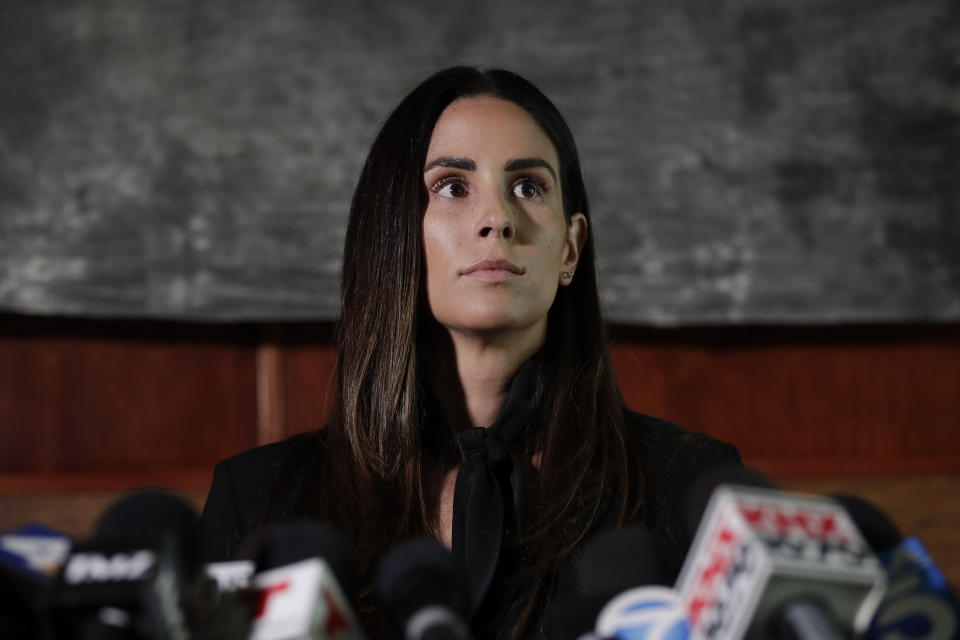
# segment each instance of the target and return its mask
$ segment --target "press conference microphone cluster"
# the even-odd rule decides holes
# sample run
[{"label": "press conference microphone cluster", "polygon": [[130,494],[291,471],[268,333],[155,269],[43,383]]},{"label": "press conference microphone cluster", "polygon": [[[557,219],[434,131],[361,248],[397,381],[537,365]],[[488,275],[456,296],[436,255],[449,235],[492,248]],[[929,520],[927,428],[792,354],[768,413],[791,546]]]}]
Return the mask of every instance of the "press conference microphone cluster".
[{"label": "press conference microphone cluster", "polygon": [[167,640],[187,640],[190,636],[187,603],[192,597],[200,565],[200,531],[198,518],[190,507],[174,495],[163,491],[150,491],[131,495],[117,502],[102,515],[92,539],[74,544],[49,592],[47,608],[55,637],[88,639],[109,638],[155,638]]},{"label": "press conference microphone cluster", "polygon": [[[0,610],[0,629],[5,637],[40,638],[46,640],[194,640],[225,639],[278,640],[363,640],[364,634],[351,605],[358,587],[351,544],[331,526],[313,520],[269,525],[255,532],[241,545],[240,559],[204,565],[201,561],[201,531],[198,516],[184,500],[167,491],[151,490],[130,494],[112,505],[100,518],[91,538],[76,542],[33,529],[4,537],[0,555],[0,588],[6,600]],[[411,640],[469,640],[466,582],[449,552],[435,541],[418,540],[399,544],[384,557],[377,576],[377,595],[384,610],[392,615],[400,635]],[[26,565],[25,556],[44,560],[42,572]],[[19,554],[7,553],[8,542]]]},{"label": "press conference microphone cluster", "polygon": [[355,583],[351,545],[331,527],[317,522],[297,522],[267,527],[246,542],[247,559],[204,566],[200,560],[200,523],[193,509],[176,495],[163,491],[143,491],[123,498],[102,514],[92,538],[74,544],[53,581],[37,581],[36,598],[38,615],[16,629],[20,636],[56,640],[203,640],[207,639],[304,640],[359,640],[363,637],[349,602]]},{"label": "press conference microphone cluster", "polygon": [[904,540],[884,513],[864,501],[846,496],[820,498],[780,493],[763,477],[738,467],[711,470],[699,478],[683,502],[685,528],[697,532],[674,590],[665,587],[653,568],[661,557],[670,557],[652,531],[639,530],[616,532],[599,537],[582,557],[576,597],[558,598],[551,614],[550,638],[561,640],[613,638],[685,640],[689,638],[752,638],[803,640],[862,637],[871,640],[958,638],[958,601],[916,538]]},{"label": "press conference microphone cluster", "polygon": [[640,527],[606,530],[589,544],[582,555],[571,592],[560,594],[551,605],[548,618],[548,637],[554,640],[575,640],[601,637],[596,632],[597,621],[605,607],[621,595],[639,587],[669,585],[672,579],[670,551],[653,532]]},{"label": "press conference microphone cluster", "polygon": [[550,611],[548,637],[554,640],[598,640],[608,638],[638,638],[684,640],[689,636],[690,627],[683,604],[675,591],[668,587],[675,573],[676,553],[659,534],[640,527],[610,530],[599,535],[588,547],[582,556],[573,593],[566,594],[556,599]]},{"label": "press conference microphone cluster", "polygon": [[955,640],[960,637],[960,601],[920,540],[915,537],[904,538],[894,523],[876,506],[855,496],[835,495],[834,499],[844,506],[876,553],[887,575],[887,589],[864,637],[868,640]]},{"label": "press conference microphone cluster", "polygon": [[451,554],[434,539],[418,539],[401,543],[388,552],[381,563],[376,576],[376,596],[392,617],[400,636],[406,640],[471,640],[471,635],[467,622],[470,601],[466,581]]},{"label": "press conference microphone cluster", "polygon": [[881,565],[846,510],[834,500],[784,493],[744,481],[741,468],[726,469],[722,469],[696,483],[687,504],[698,505],[710,499],[701,517],[691,513],[688,528],[699,518],[695,539],[676,585],[688,608],[694,631],[708,640],[775,638],[806,640],[837,640],[864,634],[886,585]]},{"label": "press conference microphone cluster", "polygon": [[349,542],[331,526],[318,522],[305,521],[273,525],[260,532],[245,544],[247,554],[254,562],[256,572],[250,583],[253,608],[250,640],[362,640],[364,635],[349,602],[355,590],[356,580],[352,548]]}]

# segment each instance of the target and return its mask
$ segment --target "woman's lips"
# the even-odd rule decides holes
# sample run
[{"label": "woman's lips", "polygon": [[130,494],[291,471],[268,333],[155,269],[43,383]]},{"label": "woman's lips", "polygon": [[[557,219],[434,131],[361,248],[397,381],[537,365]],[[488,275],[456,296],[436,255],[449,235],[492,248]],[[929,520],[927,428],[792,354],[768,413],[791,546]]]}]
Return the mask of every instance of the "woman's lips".
[{"label": "woman's lips", "polygon": [[514,275],[522,275],[524,270],[511,262],[507,260],[484,259],[473,264],[466,268],[461,274],[485,282],[502,282]]}]

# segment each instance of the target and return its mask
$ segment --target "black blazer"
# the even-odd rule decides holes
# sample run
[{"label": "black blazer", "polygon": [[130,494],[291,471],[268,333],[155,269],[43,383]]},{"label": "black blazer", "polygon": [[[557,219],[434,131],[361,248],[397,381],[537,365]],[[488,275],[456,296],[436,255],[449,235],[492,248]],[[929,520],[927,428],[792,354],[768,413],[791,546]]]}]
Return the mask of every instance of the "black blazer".
[{"label": "black blazer", "polygon": [[[202,514],[206,560],[213,562],[234,557],[240,544],[260,523],[271,499],[280,503],[271,505],[271,514],[282,514],[294,506],[299,490],[300,474],[296,473],[297,463],[316,460],[316,449],[323,446],[322,431],[300,434],[279,442],[255,448],[220,462],[215,467],[212,484]],[[641,461],[645,482],[645,506],[642,514],[643,524],[664,534],[674,547],[677,571],[693,535],[681,526],[685,496],[689,483],[702,469],[726,463],[742,464],[736,448],[699,433],[687,431],[672,423],[625,409],[625,416],[630,445]],[[613,515],[597,524],[598,530],[613,522]],[[286,486],[280,491],[275,490],[279,482]]]},{"label": "black blazer", "polygon": [[[296,503],[303,477],[298,470],[323,458],[316,453],[323,444],[323,430],[294,436],[284,441],[259,447],[222,461],[216,465],[211,488],[202,515],[207,561],[219,561],[233,557],[246,536],[259,525],[269,508],[271,519],[282,519]],[[724,464],[742,464],[736,448],[699,433],[689,432],[674,424],[625,409],[628,443],[639,460],[644,478],[645,501],[637,522],[651,529],[663,543],[659,556],[662,560],[659,572],[668,583],[678,575],[693,535],[682,526],[685,500],[690,483],[705,469]],[[576,578],[580,549],[557,567],[549,597],[558,606],[548,605],[548,616],[540,619],[541,624],[558,624],[554,614],[560,613],[559,623],[564,630],[570,628],[571,622],[566,619],[568,598],[578,593]],[[521,613],[526,599],[518,598],[507,606],[503,616],[476,615],[473,632],[476,638],[505,637],[504,632]],[[616,515],[612,498],[601,509],[601,515],[591,534],[616,525]],[[367,628],[372,637],[382,621],[371,619]],[[488,626],[498,617],[501,623],[495,628]],[[533,637],[539,637],[540,630],[532,629]],[[380,629],[385,638],[391,636]]]}]

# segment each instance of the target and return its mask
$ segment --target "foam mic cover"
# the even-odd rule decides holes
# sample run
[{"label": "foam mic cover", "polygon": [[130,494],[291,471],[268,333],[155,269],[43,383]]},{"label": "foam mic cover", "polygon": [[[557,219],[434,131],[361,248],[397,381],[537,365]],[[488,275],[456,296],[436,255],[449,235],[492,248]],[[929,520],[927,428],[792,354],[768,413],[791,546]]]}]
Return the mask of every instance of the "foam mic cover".
[{"label": "foam mic cover", "polygon": [[581,594],[605,594],[611,597],[630,588],[642,585],[670,585],[673,579],[665,560],[666,546],[662,538],[649,529],[640,527],[627,527],[607,530],[598,535],[584,551],[578,572],[578,585]]},{"label": "foam mic cover", "polygon": [[859,497],[847,494],[834,494],[829,497],[842,505],[853,520],[860,532],[874,551],[878,553],[892,550],[903,541],[903,536],[896,524],[878,507],[872,503]]},{"label": "foam mic cover", "polygon": [[149,490],[128,495],[112,505],[101,517],[92,538],[74,545],[56,580],[49,605],[52,617],[56,621],[58,637],[110,638],[114,637],[149,638],[180,640],[190,635],[186,601],[190,599],[189,584],[199,569],[200,527],[198,518],[190,506],[173,493],[160,490]]},{"label": "foam mic cover", "polygon": [[0,553],[0,638],[21,638],[40,637],[43,623],[43,605],[50,589],[51,581],[49,577],[30,568],[19,559]]},{"label": "foam mic cover", "polygon": [[404,542],[392,548],[384,557],[377,571],[375,586],[376,596],[393,618],[407,640],[467,640],[472,636],[465,621],[469,614],[469,592],[466,581],[452,555],[434,539],[416,539]]},{"label": "foam mic cover", "polygon": [[707,467],[692,480],[684,494],[680,507],[680,523],[691,537],[697,531],[707,507],[716,489],[722,485],[731,485],[775,490],[776,486],[770,479],[756,471],[748,469],[738,464],[726,463]]},{"label": "foam mic cover", "polygon": [[71,541],[68,536],[43,526],[32,524],[4,534],[0,538],[0,638],[39,637],[45,622],[43,615],[43,606],[49,594],[53,576],[58,572],[63,561],[69,552]]},{"label": "foam mic cover", "polygon": [[157,544],[166,536],[173,537],[187,567],[192,571],[199,569],[202,534],[200,521],[194,509],[175,493],[161,489],[148,489],[129,494],[112,504],[98,519],[95,536],[101,540],[133,540],[143,543]]},{"label": "foam mic cover", "polygon": [[869,543],[877,553],[887,575],[888,587],[864,637],[868,640],[896,640],[907,638],[932,640],[937,639],[954,639],[960,637],[960,602],[940,569],[936,565],[919,539],[912,537],[904,539],[898,528],[882,510],[864,499],[849,495],[833,495],[833,499],[844,505]]},{"label": "foam mic cover", "polygon": [[557,597],[551,605],[548,622],[551,638],[572,640],[592,633],[601,610],[618,595],[635,587],[650,585],[668,585],[672,580],[671,561],[672,553],[658,535],[648,529],[640,527],[612,528],[600,533],[587,545],[580,559],[576,582],[576,593]]}]

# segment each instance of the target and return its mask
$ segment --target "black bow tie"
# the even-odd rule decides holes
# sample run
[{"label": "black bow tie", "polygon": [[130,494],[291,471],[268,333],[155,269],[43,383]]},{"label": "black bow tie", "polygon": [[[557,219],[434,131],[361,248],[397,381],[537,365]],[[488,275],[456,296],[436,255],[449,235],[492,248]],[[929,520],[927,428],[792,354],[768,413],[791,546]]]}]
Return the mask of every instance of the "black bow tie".
[{"label": "black bow tie", "polygon": [[523,438],[533,423],[540,404],[535,363],[531,360],[524,364],[514,377],[507,399],[495,423],[488,428],[471,428],[458,433],[457,444],[464,458],[456,480],[454,495],[452,533],[452,553],[461,565],[470,584],[472,613],[478,609],[491,585],[499,559],[503,537],[507,532],[520,533],[526,514],[526,485],[523,472],[523,461],[511,448],[512,444]]}]

